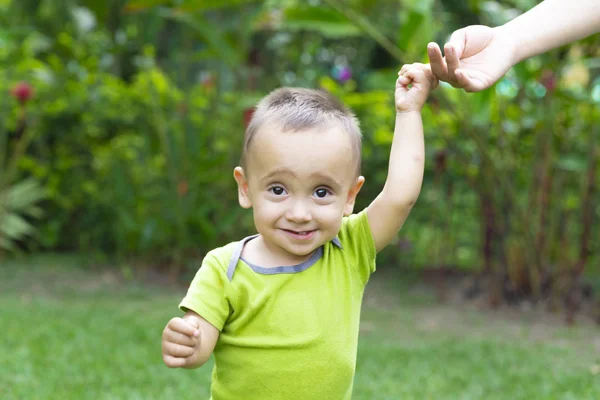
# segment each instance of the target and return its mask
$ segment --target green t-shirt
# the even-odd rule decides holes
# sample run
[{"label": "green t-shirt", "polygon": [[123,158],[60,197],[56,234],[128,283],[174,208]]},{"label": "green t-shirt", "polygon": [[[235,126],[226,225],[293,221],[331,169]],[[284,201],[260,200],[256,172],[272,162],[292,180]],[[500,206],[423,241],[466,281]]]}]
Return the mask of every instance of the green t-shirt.
[{"label": "green t-shirt", "polygon": [[208,252],[180,306],[183,311],[193,310],[217,328],[220,334],[214,353],[215,364],[212,376],[212,400],[301,400],[350,399],[356,364],[360,311],[364,288],[375,267],[376,250],[368,222],[366,210],[344,219],[338,237],[316,250],[311,258],[299,265],[271,268],[264,268],[244,261],[240,256],[244,244],[256,235]]}]

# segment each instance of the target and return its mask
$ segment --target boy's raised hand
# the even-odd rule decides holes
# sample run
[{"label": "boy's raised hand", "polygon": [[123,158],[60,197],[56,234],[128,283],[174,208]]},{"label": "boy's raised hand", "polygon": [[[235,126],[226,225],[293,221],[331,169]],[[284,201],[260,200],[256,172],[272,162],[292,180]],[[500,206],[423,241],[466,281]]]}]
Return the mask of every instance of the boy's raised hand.
[{"label": "boy's raised hand", "polygon": [[429,64],[413,63],[415,64],[407,64],[402,67],[398,74],[399,76],[396,82],[395,98],[396,112],[420,111],[422,108],[430,92],[438,86],[438,80],[433,74]]},{"label": "boy's raised hand", "polygon": [[168,367],[173,368],[183,367],[184,368],[192,368],[198,366],[200,359],[201,332],[200,327],[201,322],[199,318],[193,315],[187,315],[182,318],[173,318],[169,321],[164,330],[162,336],[162,350],[163,360]]}]

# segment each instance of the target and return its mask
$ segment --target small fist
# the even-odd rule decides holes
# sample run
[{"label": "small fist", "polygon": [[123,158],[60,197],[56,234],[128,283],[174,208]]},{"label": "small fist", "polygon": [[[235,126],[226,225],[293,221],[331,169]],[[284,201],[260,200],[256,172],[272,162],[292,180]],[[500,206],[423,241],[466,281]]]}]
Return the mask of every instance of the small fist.
[{"label": "small fist", "polygon": [[186,367],[192,367],[196,365],[198,361],[200,344],[201,340],[199,327],[201,322],[194,316],[186,317],[182,318],[174,318],[169,321],[162,334],[162,350],[163,360],[167,366],[171,368]]},{"label": "small fist", "polygon": [[430,92],[438,86],[438,80],[432,72],[429,64],[416,63],[404,65],[398,74],[399,76],[396,82],[395,98],[396,112],[420,111],[422,108]]}]

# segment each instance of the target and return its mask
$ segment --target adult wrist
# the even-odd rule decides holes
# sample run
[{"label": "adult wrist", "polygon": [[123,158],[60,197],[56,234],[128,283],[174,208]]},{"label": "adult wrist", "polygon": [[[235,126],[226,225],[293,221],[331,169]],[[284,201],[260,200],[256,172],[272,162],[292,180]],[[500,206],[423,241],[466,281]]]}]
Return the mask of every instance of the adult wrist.
[{"label": "adult wrist", "polygon": [[532,50],[530,42],[527,37],[520,37],[522,36],[520,31],[514,27],[514,20],[503,25],[493,28],[496,31],[495,36],[499,38],[500,41],[503,45],[508,47],[508,61],[511,65],[511,67],[520,62],[532,56]]}]

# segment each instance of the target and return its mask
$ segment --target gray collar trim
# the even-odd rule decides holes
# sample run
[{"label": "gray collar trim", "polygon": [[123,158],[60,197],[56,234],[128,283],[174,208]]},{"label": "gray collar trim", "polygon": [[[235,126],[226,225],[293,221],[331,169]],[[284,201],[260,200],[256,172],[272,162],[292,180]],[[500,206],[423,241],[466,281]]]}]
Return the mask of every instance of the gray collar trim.
[{"label": "gray collar trim", "polygon": [[[281,266],[270,268],[262,267],[251,263],[240,257],[244,246],[247,242],[259,236],[255,235],[249,236],[239,241],[234,250],[228,266],[227,274],[229,281],[231,281],[239,260],[241,259],[254,271],[258,273],[270,275],[271,274],[294,273],[301,272],[307,269],[316,263],[323,256],[323,247],[318,248],[309,259],[299,264],[291,266]],[[343,249],[343,248],[337,236],[331,241],[338,248]]]}]

